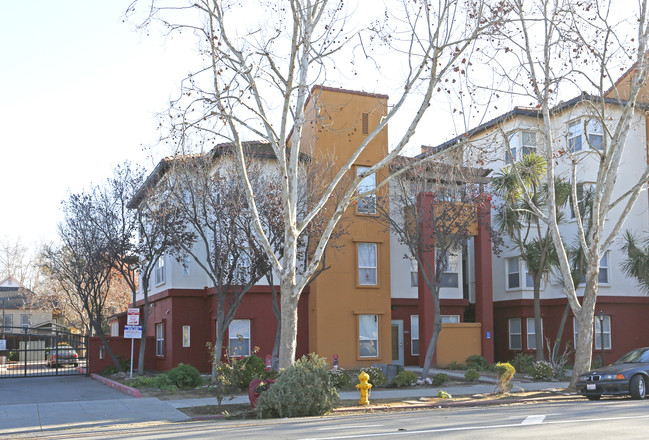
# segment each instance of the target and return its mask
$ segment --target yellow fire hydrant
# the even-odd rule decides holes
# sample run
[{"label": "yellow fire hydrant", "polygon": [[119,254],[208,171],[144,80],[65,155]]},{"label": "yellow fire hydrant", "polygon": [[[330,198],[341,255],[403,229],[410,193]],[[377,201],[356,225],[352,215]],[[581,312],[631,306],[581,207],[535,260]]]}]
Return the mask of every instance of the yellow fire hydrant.
[{"label": "yellow fire hydrant", "polygon": [[362,371],[358,376],[360,383],[356,385],[356,388],[360,390],[360,398],[359,405],[369,405],[369,396],[370,390],[372,386],[369,382],[369,376],[366,372]]}]

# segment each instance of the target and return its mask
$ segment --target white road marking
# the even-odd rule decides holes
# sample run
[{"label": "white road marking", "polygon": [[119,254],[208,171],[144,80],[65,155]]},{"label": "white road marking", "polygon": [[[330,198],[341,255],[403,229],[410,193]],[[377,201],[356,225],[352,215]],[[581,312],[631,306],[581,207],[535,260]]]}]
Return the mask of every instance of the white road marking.
[{"label": "white road marking", "polygon": [[532,415],[527,417],[520,423],[523,425],[530,425],[539,424],[543,423],[543,422],[546,417],[545,415]]},{"label": "white road marking", "polygon": [[[483,430],[526,426],[521,424],[501,424],[497,425],[492,425],[472,427],[465,427],[443,428],[406,431],[393,431],[380,433],[366,434],[357,434],[331,437],[311,438],[304,438],[300,440],[334,440],[351,439],[375,437],[421,434],[461,431]],[[545,424],[564,424],[601,422],[618,420],[645,419],[649,418],[649,415],[635,416],[605,417],[586,419],[575,419],[556,421],[545,422]]]}]

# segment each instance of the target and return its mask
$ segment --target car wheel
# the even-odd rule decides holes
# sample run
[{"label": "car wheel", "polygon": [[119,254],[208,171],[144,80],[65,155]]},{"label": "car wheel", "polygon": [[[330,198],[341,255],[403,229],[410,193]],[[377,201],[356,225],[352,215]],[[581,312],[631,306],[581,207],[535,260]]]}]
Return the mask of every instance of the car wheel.
[{"label": "car wheel", "polygon": [[601,399],[601,395],[588,395],[586,396],[588,400],[596,401]]},{"label": "car wheel", "polygon": [[74,363],[73,365],[74,367],[78,367],[78,363]]},{"label": "car wheel", "polygon": [[630,393],[632,398],[636,400],[644,399],[646,396],[646,381],[644,377],[640,375],[636,375],[631,378],[629,388],[630,386]]}]

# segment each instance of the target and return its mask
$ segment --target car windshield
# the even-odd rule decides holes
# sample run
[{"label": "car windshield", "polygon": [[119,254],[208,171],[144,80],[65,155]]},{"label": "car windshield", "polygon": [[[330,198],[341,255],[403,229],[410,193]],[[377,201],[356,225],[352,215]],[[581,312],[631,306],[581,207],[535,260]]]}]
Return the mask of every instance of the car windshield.
[{"label": "car windshield", "polygon": [[637,349],[630,352],[626,354],[613,364],[636,363],[649,363],[649,348],[644,348],[642,349]]}]

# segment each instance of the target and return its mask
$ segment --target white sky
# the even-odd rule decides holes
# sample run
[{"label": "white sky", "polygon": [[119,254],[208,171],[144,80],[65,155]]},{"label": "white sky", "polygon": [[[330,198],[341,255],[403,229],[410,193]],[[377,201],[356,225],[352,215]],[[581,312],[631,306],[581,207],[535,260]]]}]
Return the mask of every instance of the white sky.
[{"label": "white sky", "polygon": [[[184,75],[190,71],[194,54],[193,42],[164,38],[154,30],[150,35],[142,35],[135,31],[133,22],[122,22],[122,15],[132,0],[13,0],[0,0],[0,239],[21,240],[29,246],[56,239],[56,226],[61,217],[60,204],[70,191],[79,192],[110,176],[115,165],[128,159],[149,169],[168,152],[155,147],[158,138],[156,112],[163,111]],[[411,144],[411,152],[422,144],[435,145],[448,139],[455,131],[449,118],[448,104],[440,101],[433,104]],[[394,100],[398,93],[389,90],[389,60],[381,65],[383,80],[375,77],[373,81],[340,66],[338,81],[327,85],[387,94]],[[383,4],[378,0],[359,0],[361,6],[372,9],[351,12],[367,19],[368,11],[380,15]],[[399,122],[398,118],[391,122],[389,133],[392,144],[397,140]],[[363,61],[358,57],[353,63],[360,69]],[[496,112],[508,110],[506,105]],[[377,66],[369,63],[371,70]],[[470,121],[472,126],[480,121]]]},{"label": "white sky", "polygon": [[183,73],[182,52],[176,41],[166,41],[159,35],[148,37],[135,32],[133,23],[123,23],[121,17],[130,0],[91,1],[85,0],[0,1],[0,196],[0,239],[21,237],[27,244],[55,238],[57,222],[60,218],[60,202],[68,195],[68,190],[79,191],[108,177],[114,165],[128,159],[152,168],[142,145],[154,145],[157,138],[155,113],[162,110]]}]

